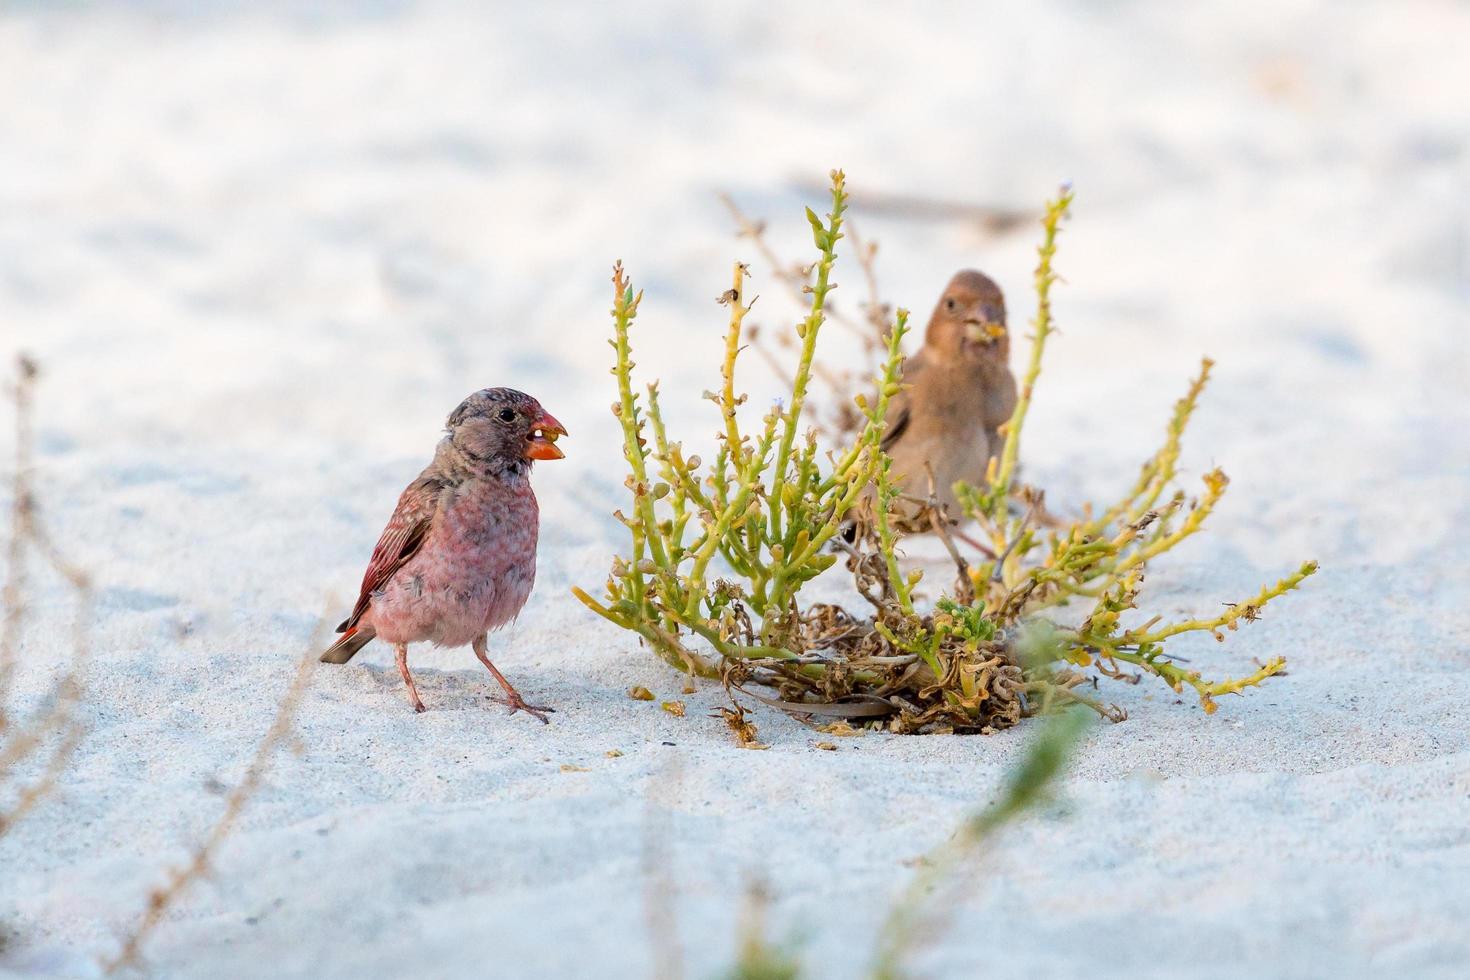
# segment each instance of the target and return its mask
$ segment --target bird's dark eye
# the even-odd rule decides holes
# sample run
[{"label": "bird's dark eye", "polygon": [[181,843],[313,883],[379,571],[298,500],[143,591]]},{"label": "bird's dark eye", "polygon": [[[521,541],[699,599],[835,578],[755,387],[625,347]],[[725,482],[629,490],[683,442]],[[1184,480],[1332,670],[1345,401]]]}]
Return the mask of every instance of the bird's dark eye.
[{"label": "bird's dark eye", "polygon": [[957,306],[956,301],[952,298],[946,298],[945,303],[946,310],[953,312]]},{"label": "bird's dark eye", "polygon": [[505,408],[498,413],[498,417],[500,421],[508,423],[513,421],[517,415],[513,409]]}]

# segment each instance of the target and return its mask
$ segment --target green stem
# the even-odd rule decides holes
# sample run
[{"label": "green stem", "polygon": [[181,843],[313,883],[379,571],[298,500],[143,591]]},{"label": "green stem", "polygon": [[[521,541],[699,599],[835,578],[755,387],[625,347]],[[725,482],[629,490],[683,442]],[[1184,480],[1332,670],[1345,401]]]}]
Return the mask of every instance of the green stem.
[{"label": "green stem", "polygon": [[1057,277],[1051,268],[1060,222],[1067,214],[1074,195],[1069,186],[1064,186],[1056,199],[1048,203],[1042,222],[1044,231],[1043,243],[1038,249],[1040,259],[1034,275],[1038,309],[1033,324],[1034,332],[1029,360],[1016,405],[1006,427],[1006,437],[997,470],[990,482],[988,501],[992,521],[998,526],[1005,526],[1004,518],[1008,507],[1011,482],[1016,468],[1022,432],[1040,370],[1046,341],[1053,329],[1050,298],[1051,288]]},{"label": "green stem", "polygon": [[846,208],[845,175],[838,169],[832,172],[832,207],[826,227],[809,208],[807,213],[816,246],[821,254],[816,267],[816,280],[810,288],[812,297],[810,312],[797,329],[802,343],[797,369],[793,379],[791,400],[783,416],[782,435],[770,488],[772,500],[769,542],[782,541],[783,492],[787,466],[798,429],[811,372],[817,337],[825,318],[824,309],[827,295],[834,286],[830,282],[830,271],[836,259],[836,243],[841,237],[842,218]]}]

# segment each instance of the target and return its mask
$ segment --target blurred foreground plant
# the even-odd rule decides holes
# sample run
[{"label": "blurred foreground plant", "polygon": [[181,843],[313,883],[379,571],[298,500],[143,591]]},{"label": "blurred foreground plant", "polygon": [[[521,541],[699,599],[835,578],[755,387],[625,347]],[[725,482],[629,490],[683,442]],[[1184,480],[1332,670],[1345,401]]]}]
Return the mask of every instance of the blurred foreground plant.
[{"label": "blurred foreground plant", "polygon": [[[669,436],[654,384],[635,392],[630,334],[640,302],[618,265],[614,273],[615,412],[623,430],[632,512],[615,514],[631,532],[631,554],[614,560],[603,600],[575,588],[578,598],[603,617],[636,633],[665,661],[799,716],[884,723],[898,732],[993,731],[1064,702],[1080,702],[1117,721],[1124,712],[1081,693],[1091,667],[1105,676],[1135,680],[1120,663],[1157,675],[1176,691],[1190,686],[1211,713],[1217,696],[1253,686],[1285,666],[1279,657],[1245,678],[1214,681],[1181,666],[1164,652],[1165,641],[1186,633],[1232,631],[1316,570],[1312,562],[1216,617],[1124,627],[1119,619],[1137,604],[1146,564],[1199,530],[1228,483],[1218,469],[1206,476],[1204,493],[1195,501],[1172,489],[1183,432],[1208,375],[1209,361],[1172,416],[1163,448],[1145,464],[1131,492],[1109,507],[1060,528],[1048,526],[1040,492],[1016,483],[1020,440],[1052,324],[1050,301],[1057,233],[1073,197],[1067,188],[1047,206],[1035,282],[1038,306],[1030,355],[1001,456],[990,461],[986,486],[957,488],[966,516],[978,522],[995,557],[977,564],[964,560],[946,530],[958,515],[942,514],[934,497],[903,501],[933,509],[932,522],[957,564],[956,584],[925,610],[916,599],[922,572],[901,567],[894,511],[901,497],[880,447],[889,399],[900,390],[906,310],[895,312],[873,396],[855,398],[862,422],[848,444],[824,453],[802,422],[846,207],[845,179],[832,172],[832,208],[825,221],[807,209],[817,255],[807,287],[810,311],[794,330],[799,344],[789,400],[768,410],[759,426],[743,430],[735,374],[746,313],[745,266],[736,264],[732,286],[720,299],[730,308],[719,391],[705,393],[720,413],[719,447],[708,467]],[[870,619],[829,604],[798,605],[799,589],[838,560],[843,552],[859,593],[874,609]],[[1085,618],[1069,626],[1057,607],[1089,603]],[[747,690],[749,681],[777,689],[774,699]],[[754,739],[739,707],[732,727]]]},{"label": "blurred foreground plant", "polygon": [[[907,963],[916,955],[940,941],[963,891],[975,889],[982,881],[982,864],[996,848],[996,836],[1004,829],[1048,800],[1061,772],[1075,752],[1092,719],[1081,708],[1055,715],[1038,730],[1014,765],[1006,773],[996,801],[969,814],[944,841],[919,860],[916,872],[890,908],[876,940],[869,977],[873,980],[901,980],[912,975]],[[724,980],[800,980],[805,974],[799,942],[771,940],[767,924],[770,893],[758,880],[747,889],[745,912],[741,920],[735,966],[724,975]]]},{"label": "blurred foreground plant", "polygon": [[1092,719],[1079,708],[1053,717],[1037,732],[1020,760],[1007,772],[1000,796],[993,805],[970,813],[948,840],[925,857],[900,899],[893,904],[879,937],[872,980],[900,980],[909,974],[904,965],[914,951],[935,940],[954,905],[955,891],[977,884],[976,865],[1001,829],[1046,801],[1064,765],[1069,761]]},{"label": "blurred foreground plant", "polygon": [[773,942],[768,936],[767,923],[770,895],[765,885],[757,880],[747,886],[746,905],[741,918],[736,963],[725,976],[725,980],[800,980],[804,972],[794,944]]}]

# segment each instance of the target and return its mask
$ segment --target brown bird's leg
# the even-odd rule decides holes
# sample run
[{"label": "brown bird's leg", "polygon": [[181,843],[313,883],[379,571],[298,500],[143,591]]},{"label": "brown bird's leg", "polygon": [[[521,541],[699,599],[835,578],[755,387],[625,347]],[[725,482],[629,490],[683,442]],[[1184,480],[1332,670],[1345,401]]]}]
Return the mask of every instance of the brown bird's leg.
[{"label": "brown bird's leg", "polygon": [[488,658],[486,635],[482,635],[473,641],[472,647],[477,657],[488,669],[504,689],[507,695],[506,703],[510,706],[512,715],[518,710],[523,710],[544,723],[549,723],[544,712],[552,712],[554,708],[543,706],[535,706],[528,704]]},{"label": "brown bird's leg", "polygon": [[997,557],[992,548],[972,536],[953,529],[950,533],[957,539],[979,551],[986,559],[993,560]]},{"label": "brown bird's leg", "polygon": [[427,710],[420,698],[407,664],[407,644],[396,644],[396,657],[399,670],[408,690],[416,714]]},{"label": "brown bird's leg", "polygon": [[[1042,527],[1049,528],[1061,528],[1066,526],[1066,521],[1048,510],[1043,499],[1028,501],[1022,496],[1025,488],[1017,488],[1012,490],[1011,504],[1026,504],[1033,507],[1033,516]],[[1020,512],[1024,513],[1026,507],[1018,506],[1012,506],[1012,513]]]}]

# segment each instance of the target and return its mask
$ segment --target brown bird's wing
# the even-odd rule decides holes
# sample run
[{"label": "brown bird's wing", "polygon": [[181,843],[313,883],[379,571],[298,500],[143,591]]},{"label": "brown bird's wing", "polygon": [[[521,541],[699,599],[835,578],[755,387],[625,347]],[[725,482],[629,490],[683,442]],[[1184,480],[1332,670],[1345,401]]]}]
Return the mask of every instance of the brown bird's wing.
[{"label": "brown bird's wing", "polygon": [[440,481],[422,477],[406,488],[376,546],[363,578],[359,597],[350,616],[337,627],[339,634],[352,629],[369,606],[373,593],[383,587],[399,569],[413,557],[427,538],[437,506],[438,494],[444,487]]},{"label": "brown bird's wing", "polygon": [[[912,402],[909,389],[905,388],[889,400],[886,418],[887,426],[880,447],[886,452],[890,452],[904,434],[911,422]],[[924,369],[924,353],[922,350],[904,361],[903,381],[906,386],[916,384]]]}]

